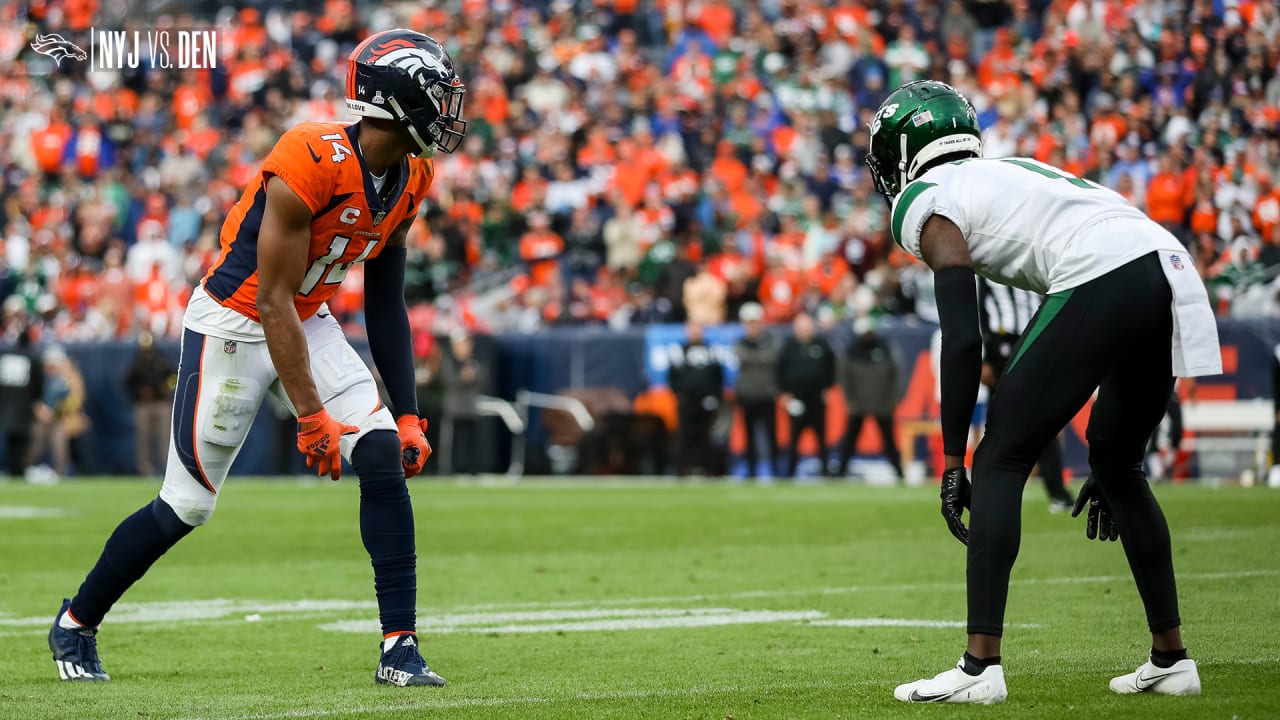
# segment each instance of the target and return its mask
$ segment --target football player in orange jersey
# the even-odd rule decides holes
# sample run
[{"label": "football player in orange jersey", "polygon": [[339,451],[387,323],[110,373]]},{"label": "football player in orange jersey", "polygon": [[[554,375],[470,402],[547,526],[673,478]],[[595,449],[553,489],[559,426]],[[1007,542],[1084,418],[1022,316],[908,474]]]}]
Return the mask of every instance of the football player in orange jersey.
[{"label": "football player in orange jersey", "polygon": [[[268,391],[290,405],[299,419],[297,448],[320,474],[339,479],[343,457],[349,460],[360,480],[360,530],[371,559],[383,633],[376,682],[402,686],[446,684],[421,658],[416,637],[416,562],[413,513],[405,479],[419,473],[431,452],[417,408],[409,326],[404,301],[405,237],[432,180],[434,151],[454,152],[464,138],[463,87],[443,46],[422,33],[398,29],[374,34],[355,49],[348,62],[347,107],[361,119],[354,124],[304,123],[283,134],[223,226],[220,256],[193,293],[186,312],[169,460],[159,497],[119,524],[73,600],[65,600],[48,637],[61,680],[109,680],[96,651],[96,629],[113,604],[176,542],[211,517],[222,484]],[[383,404],[370,371],[349,344],[327,306],[350,266],[365,261],[367,328],[371,353],[389,394],[390,409]]]}]

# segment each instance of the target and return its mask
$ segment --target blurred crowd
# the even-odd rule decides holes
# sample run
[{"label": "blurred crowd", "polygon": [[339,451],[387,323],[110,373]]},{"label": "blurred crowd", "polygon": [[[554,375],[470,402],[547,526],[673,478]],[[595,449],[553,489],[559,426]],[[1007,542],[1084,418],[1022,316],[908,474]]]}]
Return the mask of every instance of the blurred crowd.
[{"label": "blurred crowd", "polygon": [[[930,276],[887,238],[887,209],[862,166],[868,117],[894,86],[918,78],[946,79],[974,101],[985,129],[986,154],[1033,156],[1115,189],[1178,235],[1193,253],[1222,313],[1257,314],[1273,310],[1280,253],[1280,12],[1270,0],[675,0],[434,1],[357,6],[348,0],[309,4],[258,2],[235,8],[195,1],[181,7],[193,15],[130,16],[125,26],[216,27],[220,59],[215,69],[94,71],[71,59],[56,64],[27,46],[37,33],[55,32],[86,45],[88,26],[109,10],[92,0],[62,3],[13,2],[0,10],[0,293],[5,341],[33,322],[42,336],[61,341],[178,334],[185,299],[215,256],[222,219],[281,132],[302,120],[347,120],[342,91],[348,51],[370,32],[399,25],[426,32],[444,42],[468,87],[469,137],[457,154],[437,156],[433,194],[412,234],[407,292],[415,329],[423,337],[455,331],[531,331],[548,324],[682,322],[719,323],[756,301],[768,323],[788,322],[803,310],[822,327],[880,313],[934,316]],[[362,275],[354,268],[332,309],[354,336],[362,333]]]}]

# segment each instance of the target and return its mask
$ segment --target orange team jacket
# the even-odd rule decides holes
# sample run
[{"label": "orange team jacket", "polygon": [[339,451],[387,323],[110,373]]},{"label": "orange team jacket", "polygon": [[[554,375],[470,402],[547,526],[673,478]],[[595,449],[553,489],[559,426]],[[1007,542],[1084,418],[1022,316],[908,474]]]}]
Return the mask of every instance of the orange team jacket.
[{"label": "orange team jacket", "polygon": [[266,203],[266,184],[273,175],[282,179],[313,212],[307,270],[294,302],[301,319],[306,320],[334,295],[352,265],[378,255],[399,223],[415,215],[418,203],[425,197],[435,172],[430,159],[408,157],[402,162],[385,206],[379,199],[358,148],[359,124],[306,122],[283,134],[225,221],[220,234],[221,253],[202,281],[206,292],[217,302],[259,322],[256,300],[259,281],[257,256],[259,233]]}]

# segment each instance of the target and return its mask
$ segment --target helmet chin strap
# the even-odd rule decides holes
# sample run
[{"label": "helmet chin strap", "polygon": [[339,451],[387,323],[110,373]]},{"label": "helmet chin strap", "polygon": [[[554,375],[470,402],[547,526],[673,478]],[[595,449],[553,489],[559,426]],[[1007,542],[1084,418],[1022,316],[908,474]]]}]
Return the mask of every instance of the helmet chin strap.
[{"label": "helmet chin strap", "polygon": [[903,190],[910,181],[907,175],[908,165],[907,159],[908,145],[908,139],[905,133],[899,135],[900,141],[899,182],[899,191]]},{"label": "helmet chin strap", "polygon": [[394,96],[388,97],[388,103],[391,107],[397,119],[407,130],[421,150],[418,157],[433,157],[435,150],[435,144],[431,143],[425,142],[416,128],[412,123],[408,121],[407,116]]}]

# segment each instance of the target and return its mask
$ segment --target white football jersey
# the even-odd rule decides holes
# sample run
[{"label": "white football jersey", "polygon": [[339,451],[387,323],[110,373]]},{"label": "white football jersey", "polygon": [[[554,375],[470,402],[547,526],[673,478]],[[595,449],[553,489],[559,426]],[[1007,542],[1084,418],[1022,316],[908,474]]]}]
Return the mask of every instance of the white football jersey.
[{"label": "white football jersey", "polygon": [[[1046,295],[1074,288],[1155,250],[1184,250],[1178,240],[1117,193],[1046,164],[1028,158],[968,159],[936,167],[906,186],[893,203],[890,228],[895,242],[921,260],[920,233],[927,219],[936,213],[954,222],[966,238],[976,273],[998,282]],[[1106,222],[1123,219],[1135,222]]]}]

